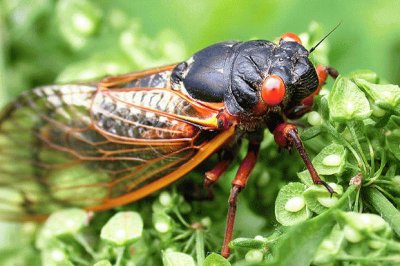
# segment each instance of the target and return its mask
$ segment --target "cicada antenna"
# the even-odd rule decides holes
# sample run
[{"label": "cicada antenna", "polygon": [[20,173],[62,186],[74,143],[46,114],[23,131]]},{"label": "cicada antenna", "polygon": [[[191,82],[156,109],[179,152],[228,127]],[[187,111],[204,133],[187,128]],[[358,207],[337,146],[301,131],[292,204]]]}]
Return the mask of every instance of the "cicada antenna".
[{"label": "cicada antenna", "polygon": [[330,35],[340,26],[342,22],[340,22],[327,34],[314,46],[309,50],[309,54],[311,54],[325,39]]}]

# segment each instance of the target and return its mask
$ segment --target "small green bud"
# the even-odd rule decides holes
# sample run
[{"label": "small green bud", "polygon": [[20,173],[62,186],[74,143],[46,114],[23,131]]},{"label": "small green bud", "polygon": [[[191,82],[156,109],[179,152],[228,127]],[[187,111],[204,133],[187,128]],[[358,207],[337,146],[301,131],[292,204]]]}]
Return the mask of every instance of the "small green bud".
[{"label": "small green bud", "polygon": [[170,231],[172,227],[172,221],[170,217],[166,214],[161,212],[162,213],[154,213],[153,216],[153,220],[154,228],[160,233],[166,233]]},{"label": "small green bud", "polygon": [[333,197],[332,195],[332,197],[328,196],[329,197],[317,197],[317,201],[323,206],[328,208],[332,207],[337,203],[338,199],[337,197]]},{"label": "small green bud", "polygon": [[169,251],[169,250],[162,253],[162,257],[163,265],[166,266],[194,266],[196,265],[193,258],[189,255],[184,253],[172,251]]},{"label": "small green bud", "polygon": [[313,111],[309,113],[307,119],[308,123],[313,126],[320,126],[322,123],[322,119],[321,115],[317,112],[315,111]]},{"label": "small green bud", "polygon": [[164,192],[161,192],[159,196],[159,200],[162,206],[167,207],[172,203],[172,199],[171,194],[166,191],[162,191]]},{"label": "small green bud", "polygon": [[380,241],[376,240],[369,240],[368,242],[368,246],[372,249],[378,250],[379,249],[383,249],[386,245],[386,244]]},{"label": "small green bud", "polygon": [[209,217],[205,217],[201,219],[200,223],[206,228],[210,228],[210,227],[212,223],[211,218]]},{"label": "small green bud", "polygon": [[376,117],[383,117],[386,113],[386,111],[377,106],[373,104],[372,105],[372,115]]},{"label": "small green bud", "polygon": [[65,253],[62,249],[54,249],[50,251],[50,255],[51,259],[55,262],[61,262],[67,259],[67,257]]},{"label": "small green bud", "polygon": [[246,261],[252,263],[257,263],[262,261],[263,259],[264,254],[263,253],[261,250],[253,249],[254,250],[250,250],[246,253],[245,258]]},{"label": "small green bud", "polygon": [[295,197],[293,197],[288,200],[285,205],[285,210],[291,212],[297,212],[301,210],[305,207],[305,202],[303,197],[297,196]]},{"label": "small green bud", "polygon": [[352,243],[356,243],[360,242],[363,238],[363,236],[356,230],[350,226],[349,225],[345,225],[343,229],[344,236],[346,239],[347,240]]},{"label": "small green bud", "polygon": [[336,154],[332,154],[327,156],[322,160],[322,164],[324,164],[326,166],[331,166],[333,167],[340,166],[342,162],[341,156]]},{"label": "small green bud", "polygon": [[101,230],[101,238],[115,245],[120,246],[128,244],[141,237],[143,229],[143,222],[141,217],[138,213],[134,212],[119,212],[109,219],[109,221],[105,224]]}]

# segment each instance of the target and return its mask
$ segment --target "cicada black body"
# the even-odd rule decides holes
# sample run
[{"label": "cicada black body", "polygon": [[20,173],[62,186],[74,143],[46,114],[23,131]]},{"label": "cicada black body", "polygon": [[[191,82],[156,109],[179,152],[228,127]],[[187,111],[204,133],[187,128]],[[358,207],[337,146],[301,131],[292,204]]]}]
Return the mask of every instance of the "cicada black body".
[{"label": "cicada black body", "polygon": [[276,142],[283,147],[293,146],[298,149],[315,183],[324,185],[331,191],[329,187],[319,178],[306,153],[294,125],[287,123],[287,119],[295,119],[311,109],[313,96],[317,93],[331,69],[322,67],[315,68],[308,58],[310,52],[303,47],[299,38],[293,34],[285,34],[278,44],[263,40],[244,42],[223,42],[208,47],[196,53],[188,60],[178,64],[104,79],[96,83],[86,84],[43,86],[25,93],[5,108],[0,117],[0,188],[5,196],[0,205],[0,216],[9,219],[39,219],[55,209],[68,206],[77,206],[94,211],[104,210],[138,200],[176,181],[217,151],[225,154],[214,168],[206,173],[204,183],[208,187],[217,181],[235,157],[235,148],[239,138],[249,138],[248,152],[233,180],[225,239],[222,253],[225,257],[229,252],[227,244],[231,240],[238,192],[243,189],[256,162],[264,130],[268,129],[274,134]]}]

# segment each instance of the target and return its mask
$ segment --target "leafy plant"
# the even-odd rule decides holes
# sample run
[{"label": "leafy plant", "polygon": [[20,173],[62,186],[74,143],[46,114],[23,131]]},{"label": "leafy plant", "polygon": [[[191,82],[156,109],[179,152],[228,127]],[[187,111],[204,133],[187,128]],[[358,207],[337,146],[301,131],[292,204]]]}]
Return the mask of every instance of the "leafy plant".
[{"label": "leafy plant", "polygon": [[[103,213],[88,213],[79,209],[61,210],[52,214],[43,225],[31,224],[3,224],[0,228],[3,237],[0,252],[0,265],[32,264],[55,265],[169,265],[272,265],[375,264],[392,265],[400,263],[400,173],[400,86],[385,83],[372,71],[360,70],[337,78],[334,84],[328,84],[316,99],[314,111],[306,115],[301,122],[307,125],[301,132],[318,173],[337,192],[331,196],[323,187],[313,185],[297,154],[279,154],[270,133],[266,132],[259,161],[247,188],[241,193],[234,241],[230,243],[233,255],[227,260],[218,254],[222,241],[230,182],[238,166],[232,167],[214,188],[215,199],[210,202],[184,200],[185,190],[191,193],[201,186],[202,173],[214,163],[216,158],[210,160],[179,183],[136,203]],[[50,82],[57,76],[58,83],[84,80],[182,60],[187,55],[182,40],[171,30],[161,31],[151,38],[142,32],[140,23],[131,19],[119,7],[105,11],[91,1],[61,1],[57,3],[42,0],[42,4],[26,10],[25,25],[11,19],[13,7],[10,1],[3,3],[3,12],[10,16],[1,23],[7,23],[11,36],[2,48],[13,49],[15,54],[1,70],[2,76],[10,76],[6,83],[11,92],[6,97],[14,96],[24,87]],[[302,35],[304,45],[309,48],[322,37],[322,29],[313,22],[308,33]],[[314,62],[328,64],[328,47],[326,43],[312,55]],[[32,48],[38,51],[39,59],[36,65],[30,64]],[[43,26],[41,32],[30,26],[39,24]],[[54,41],[47,43],[40,40],[51,37]],[[109,49],[111,41],[119,44]],[[19,40],[20,36],[26,36],[25,42]],[[51,10],[56,10],[56,16],[52,15]]]}]

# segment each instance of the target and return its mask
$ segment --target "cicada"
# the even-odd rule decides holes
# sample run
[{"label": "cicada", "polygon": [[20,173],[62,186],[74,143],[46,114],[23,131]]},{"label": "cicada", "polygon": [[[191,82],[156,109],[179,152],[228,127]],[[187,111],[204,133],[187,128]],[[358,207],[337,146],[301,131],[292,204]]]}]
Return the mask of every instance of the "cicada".
[{"label": "cicada", "polygon": [[222,255],[229,256],[228,243],[232,238],[238,194],[245,186],[256,162],[265,128],[273,134],[278,145],[284,148],[297,148],[315,184],[322,184],[332,193],[331,188],[319,178],[303,146],[295,125],[288,121],[300,117],[311,109],[313,100],[329,74],[336,76],[335,70],[328,67],[315,67],[308,58],[314,47],[309,51],[303,46],[299,37],[291,32],[282,36],[278,43],[262,40],[242,42],[233,41],[214,44],[196,53],[186,61],[176,64],[118,76],[106,77],[98,82],[66,85],[43,86],[24,93],[4,109],[0,117],[0,154],[1,158],[0,179],[0,213],[2,218],[24,220],[41,219],[51,212],[62,207],[78,206],[89,211],[101,211],[136,201],[178,180],[213,154],[218,153],[222,156],[215,167],[205,173],[204,184],[209,188],[224,173],[234,159],[242,138],[248,138],[248,149],[232,182],[224,244],[222,248]]}]

